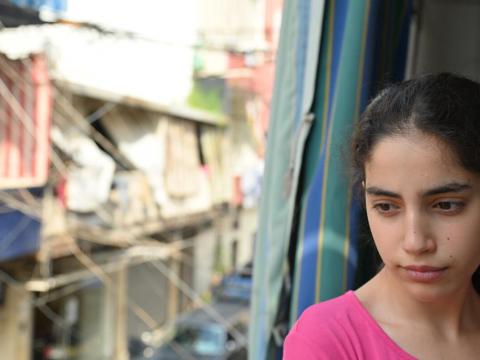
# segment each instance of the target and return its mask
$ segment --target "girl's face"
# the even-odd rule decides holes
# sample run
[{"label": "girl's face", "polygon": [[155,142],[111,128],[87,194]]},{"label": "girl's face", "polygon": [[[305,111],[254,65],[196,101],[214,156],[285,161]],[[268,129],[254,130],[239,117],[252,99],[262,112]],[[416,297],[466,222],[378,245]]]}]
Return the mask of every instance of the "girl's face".
[{"label": "girl's face", "polygon": [[471,276],[480,264],[480,177],[466,170],[458,163],[446,144],[433,137],[416,131],[405,135],[391,136],[383,139],[374,147],[371,156],[365,166],[365,195],[368,220],[376,246],[385,265],[384,269],[395,286],[400,286],[420,300],[429,301],[447,296],[454,296],[459,291],[464,290],[471,286]]}]

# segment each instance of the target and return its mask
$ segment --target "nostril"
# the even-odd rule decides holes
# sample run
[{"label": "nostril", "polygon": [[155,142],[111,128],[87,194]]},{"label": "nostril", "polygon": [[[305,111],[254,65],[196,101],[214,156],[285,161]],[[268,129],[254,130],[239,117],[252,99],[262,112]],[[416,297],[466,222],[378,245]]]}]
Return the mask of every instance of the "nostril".
[{"label": "nostril", "polygon": [[418,254],[427,252],[431,252],[435,247],[434,241],[432,239],[415,235],[416,236],[412,236],[409,238],[405,239],[403,246],[406,252]]}]

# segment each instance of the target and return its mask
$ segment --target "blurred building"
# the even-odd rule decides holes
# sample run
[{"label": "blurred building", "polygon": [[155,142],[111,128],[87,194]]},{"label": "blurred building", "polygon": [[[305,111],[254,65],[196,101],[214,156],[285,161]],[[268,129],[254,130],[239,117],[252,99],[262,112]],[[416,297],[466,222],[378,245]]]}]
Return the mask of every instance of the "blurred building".
[{"label": "blurred building", "polygon": [[39,251],[42,243],[41,226],[43,221],[41,202],[43,194],[43,185],[47,182],[50,150],[49,136],[52,106],[51,97],[51,88],[45,57],[39,53],[26,58],[24,62],[13,61],[0,54],[0,84],[1,134],[0,157],[3,165],[0,171],[0,181],[2,210],[0,218],[0,260],[5,271],[2,275],[1,298],[2,348],[7,358],[29,358],[32,341],[33,294],[28,291],[22,282],[14,279],[29,277],[36,262],[28,256]]},{"label": "blurred building", "polygon": [[[79,359],[126,359],[131,341],[159,339],[179,313],[203,303],[214,278],[251,260],[257,219],[256,207],[260,190],[280,9],[279,1],[242,1],[221,10],[222,2],[183,1],[152,7],[151,2],[134,3],[66,1],[11,1],[8,6],[27,17],[0,31],[0,111],[2,118],[0,140],[0,201],[4,210],[0,217],[0,319],[2,356],[6,359],[46,358],[56,356]],[[118,23],[119,13],[132,14],[127,23]],[[175,14],[182,14],[185,21],[180,22]],[[242,18],[240,22],[224,20]]]}]

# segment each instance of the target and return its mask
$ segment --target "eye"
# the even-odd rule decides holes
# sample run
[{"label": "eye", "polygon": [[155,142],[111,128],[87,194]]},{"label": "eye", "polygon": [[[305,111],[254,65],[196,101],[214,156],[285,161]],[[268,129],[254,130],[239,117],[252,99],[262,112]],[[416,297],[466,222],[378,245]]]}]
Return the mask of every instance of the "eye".
[{"label": "eye", "polygon": [[460,201],[439,201],[434,204],[433,207],[444,213],[456,213],[460,211],[464,208],[465,204],[464,202]]},{"label": "eye", "polygon": [[394,215],[399,209],[400,208],[396,205],[388,202],[380,202],[382,203],[377,203],[373,205],[373,208],[378,212],[383,215],[388,216]]}]

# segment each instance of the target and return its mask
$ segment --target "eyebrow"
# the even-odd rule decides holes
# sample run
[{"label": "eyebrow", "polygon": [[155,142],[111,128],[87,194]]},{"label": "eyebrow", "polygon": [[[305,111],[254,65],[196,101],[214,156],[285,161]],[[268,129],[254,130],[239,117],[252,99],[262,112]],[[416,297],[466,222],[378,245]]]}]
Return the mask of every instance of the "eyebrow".
[{"label": "eyebrow", "polygon": [[425,192],[423,196],[428,196],[446,193],[455,193],[462,192],[468,190],[469,190],[473,187],[471,185],[463,183],[464,184],[460,183],[453,182],[453,183],[446,184],[429,190]]},{"label": "eyebrow", "polygon": [[[472,189],[472,186],[468,184],[462,183],[453,182],[433,188],[426,191],[422,194],[423,197],[427,197],[429,196],[447,193],[457,193]],[[402,198],[399,194],[391,191],[385,190],[375,186],[365,188],[365,192],[370,195],[379,196],[385,196],[395,198]]]},{"label": "eyebrow", "polygon": [[387,190],[384,190],[378,187],[373,186],[365,189],[365,192],[370,195],[379,196],[385,196],[395,198],[400,198],[402,197],[398,194]]}]

